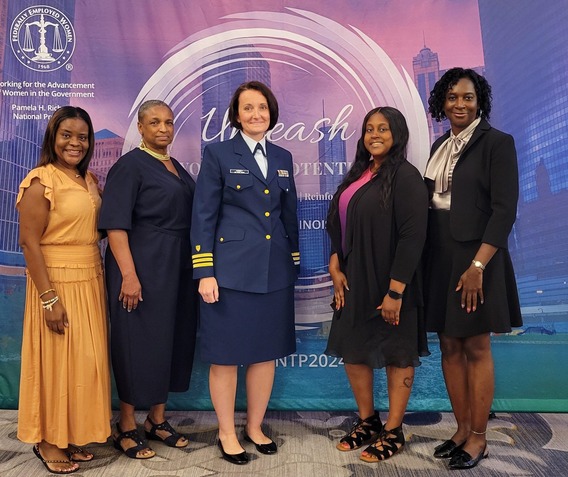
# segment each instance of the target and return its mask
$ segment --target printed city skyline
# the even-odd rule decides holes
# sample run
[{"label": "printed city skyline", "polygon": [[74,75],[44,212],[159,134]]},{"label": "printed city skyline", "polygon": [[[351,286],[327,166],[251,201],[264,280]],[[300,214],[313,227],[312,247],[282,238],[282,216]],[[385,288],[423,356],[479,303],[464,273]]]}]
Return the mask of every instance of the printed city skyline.
[{"label": "printed city skyline", "polygon": [[[185,39],[192,35],[203,42],[203,48],[217,47],[213,40],[199,39],[199,32],[222,35],[229,27],[250,30],[250,45],[255,46],[253,25],[275,13],[295,19],[289,35],[304,33],[301,22],[340,22],[346,32],[363,32],[382,49],[399,73],[407,74],[417,90],[424,109],[430,88],[445,70],[456,65],[472,67],[485,74],[494,88],[494,111],[491,124],[514,135],[519,153],[521,192],[518,218],[511,241],[523,306],[560,306],[568,302],[566,284],[568,277],[565,238],[568,229],[565,197],[568,186],[567,159],[568,141],[563,134],[568,113],[568,90],[560,75],[546,73],[566,68],[566,57],[555,53],[566,49],[568,41],[562,28],[568,12],[556,5],[535,11],[516,2],[514,11],[509,9],[510,4],[479,0],[418,2],[410,12],[397,2],[385,2],[377,19],[370,15],[376,5],[372,0],[354,1],[311,1],[278,2],[258,0],[252,12],[244,12],[238,3],[226,1],[213,2],[206,10],[189,10],[187,0],[172,0],[163,15],[155,16],[152,25],[165,33],[158,41],[147,35],[147,17],[127,2],[105,2],[105,6],[87,1],[46,0],[41,3],[61,10],[74,25],[77,39],[70,66],[47,74],[30,70],[16,59],[8,42],[0,52],[3,86],[14,80],[95,83],[94,98],[33,98],[33,103],[44,108],[73,103],[90,111],[97,133],[97,151],[92,166],[102,178],[118,157],[134,113],[131,109],[137,96],[160,67],[183,48]],[[326,238],[324,228],[326,204],[353,155],[365,103],[354,100],[359,91],[345,89],[347,81],[338,86],[333,77],[308,71],[308,56],[293,60],[298,45],[275,60],[265,43],[256,57],[249,57],[261,79],[270,83],[280,101],[282,120],[289,128],[298,123],[314,127],[310,134],[319,141],[290,141],[281,145],[292,150],[296,161],[300,216],[306,252],[302,265],[305,278],[325,274]],[[36,121],[14,120],[13,106],[27,105],[32,100],[2,95],[0,101],[0,273],[10,273],[24,264],[17,243],[17,215],[14,208],[17,187],[22,177],[35,164],[46,120]],[[210,106],[224,111],[227,99],[235,84],[224,84],[225,93],[197,89],[191,94],[202,94],[194,111],[188,106],[178,128],[185,130],[174,142],[173,153],[184,165],[198,164],[205,141],[197,139]],[[23,2],[7,1],[0,4],[0,37],[8,38],[12,21],[21,11]],[[347,140],[320,120],[324,116],[337,117],[347,102],[356,105],[345,121],[352,135]],[[422,109],[417,122],[426,121],[429,140],[442,134],[446,126],[430,122]],[[235,75],[235,83],[246,79],[250,65],[237,65],[243,76]],[[226,46],[235,50],[218,52],[226,58],[247,44]],[[425,150],[409,159],[424,164],[428,154]],[[209,124],[212,132],[223,126],[218,122]],[[187,105],[197,96],[185,95]],[[323,33],[313,31],[316,43]],[[347,53],[337,45],[337,56]],[[209,88],[216,84],[213,76],[208,81]],[[388,103],[387,92],[379,100]],[[467,36],[468,42],[452,41]],[[286,39],[277,37],[281,47]]]}]

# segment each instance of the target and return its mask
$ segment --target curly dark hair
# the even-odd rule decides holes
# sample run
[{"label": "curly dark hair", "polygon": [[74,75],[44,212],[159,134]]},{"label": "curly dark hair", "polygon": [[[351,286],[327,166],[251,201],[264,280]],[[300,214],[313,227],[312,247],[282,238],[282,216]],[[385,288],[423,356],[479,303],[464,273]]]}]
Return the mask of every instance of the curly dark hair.
[{"label": "curly dark hair", "polygon": [[49,121],[45,132],[39,159],[37,166],[42,166],[53,163],[56,163],[58,159],[55,150],[56,135],[62,122],[67,119],[81,119],[88,125],[88,141],[89,145],[84,158],[77,164],[77,169],[80,175],[84,178],[94,151],[95,143],[94,129],[89,114],[83,109],[79,107],[67,106],[63,106],[55,111]]},{"label": "curly dark hair", "polygon": [[372,181],[379,181],[379,192],[380,200],[379,207],[387,208],[390,202],[394,177],[398,168],[406,159],[406,151],[409,138],[409,130],[405,119],[400,111],[392,107],[377,107],[367,113],[362,123],[361,136],[358,141],[354,162],[346,176],[339,186],[331,202],[328,214],[328,221],[333,221],[336,214],[341,193],[351,184],[361,177],[364,171],[369,168],[371,157],[364,144],[364,139],[368,122],[371,116],[377,113],[382,114],[388,122],[393,138],[393,144],[381,166]]},{"label": "curly dark hair", "polygon": [[238,119],[239,98],[241,93],[247,90],[255,90],[261,93],[266,98],[270,115],[270,120],[268,130],[272,130],[278,121],[279,111],[278,103],[273,93],[269,87],[262,83],[257,81],[252,81],[241,84],[234,93],[230,102],[228,116],[231,126],[242,131],[242,126]]},{"label": "curly dark hair", "polygon": [[467,78],[471,80],[474,86],[477,98],[479,110],[477,116],[488,120],[490,116],[492,100],[491,87],[485,78],[473,70],[456,67],[447,71],[436,83],[428,98],[429,112],[434,120],[440,122],[446,118],[444,107],[448,90],[457,84],[460,79]]}]

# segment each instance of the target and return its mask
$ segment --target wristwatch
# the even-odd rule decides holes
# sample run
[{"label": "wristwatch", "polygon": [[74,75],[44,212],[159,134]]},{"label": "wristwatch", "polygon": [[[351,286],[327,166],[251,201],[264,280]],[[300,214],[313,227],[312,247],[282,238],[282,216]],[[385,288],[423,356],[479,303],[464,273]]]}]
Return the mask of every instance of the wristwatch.
[{"label": "wristwatch", "polygon": [[477,268],[481,269],[483,272],[485,269],[485,265],[483,265],[483,263],[477,260],[472,260],[472,264]]},{"label": "wristwatch", "polygon": [[395,300],[399,300],[403,298],[403,293],[400,293],[395,291],[391,289],[389,289],[387,294],[388,294],[389,297]]}]

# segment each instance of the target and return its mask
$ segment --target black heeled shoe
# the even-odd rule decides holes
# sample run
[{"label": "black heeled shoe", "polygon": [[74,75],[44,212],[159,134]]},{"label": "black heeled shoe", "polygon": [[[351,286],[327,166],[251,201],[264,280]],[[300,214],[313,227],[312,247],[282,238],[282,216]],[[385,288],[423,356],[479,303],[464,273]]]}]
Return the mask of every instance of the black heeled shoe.
[{"label": "black heeled shoe", "polygon": [[433,456],[440,459],[444,459],[453,457],[456,453],[462,449],[465,444],[465,441],[458,445],[454,441],[450,439],[435,447]]},{"label": "black heeled shoe", "polygon": [[258,444],[253,441],[245,430],[244,433],[244,438],[246,441],[254,444],[258,452],[259,452],[266,455],[271,455],[277,453],[277,446],[275,442],[271,442],[267,444]]},{"label": "black heeled shoe", "polygon": [[485,446],[478,455],[474,458],[468,453],[462,450],[458,451],[451,459],[449,463],[449,469],[470,469],[475,467],[482,459],[487,458],[489,454],[487,450],[487,446]]},{"label": "black heeled shoe", "polygon": [[237,454],[229,454],[225,452],[222,444],[220,439],[218,439],[217,443],[223,457],[223,459],[233,464],[242,465],[249,463],[249,457],[245,450],[244,452]]}]

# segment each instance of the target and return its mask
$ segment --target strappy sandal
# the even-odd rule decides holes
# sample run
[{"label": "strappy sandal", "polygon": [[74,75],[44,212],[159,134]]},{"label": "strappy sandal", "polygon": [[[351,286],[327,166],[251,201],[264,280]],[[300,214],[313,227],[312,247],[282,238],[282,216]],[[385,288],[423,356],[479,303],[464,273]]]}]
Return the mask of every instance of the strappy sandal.
[{"label": "strappy sandal", "polygon": [[[186,447],[189,443],[188,439],[184,435],[179,433],[171,426],[167,420],[166,420],[160,424],[156,424],[152,421],[148,415],[146,419],[152,426],[149,432],[145,430],[145,434],[147,439],[160,441],[164,443],[169,447],[180,448]],[[169,437],[163,438],[157,434],[158,431],[164,431],[170,433]],[[177,445],[182,437],[186,441],[182,441],[182,445]]]},{"label": "strappy sandal", "polygon": [[79,466],[73,469],[67,470],[53,470],[48,464],[63,464],[61,463],[74,464],[69,460],[45,460],[42,456],[39,449],[39,444],[34,444],[33,451],[36,456],[43,464],[50,473],[63,475],[66,474],[71,474],[76,472],[79,470]]},{"label": "strappy sandal", "polygon": [[[148,442],[144,439],[142,439],[137,429],[124,432],[122,431],[118,422],[117,421],[116,426],[118,432],[118,436],[112,438],[115,449],[122,451],[127,457],[134,459],[148,459],[155,456],[155,452],[149,447]],[[126,449],[124,449],[120,444],[123,439],[132,439],[137,445]],[[152,453],[148,455],[138,455],[139,452],[144,450],[148,449],[152,451]]]},{"label": "strappy sandal", "polygon": [[[338,450],[346,452],[357,449],[373,441],[381,431],[383,427],[380,418],[379,413],[375,412],[373,415],[365,419],[357,419],[350,430],[339,442],[336,447]],[[341,443],[347,443],[350,448],[345,448]]]},{"label": "strappy sandal", "polygon": [[[372,455],[368,456],[361,455],[360,459],[366,462],[374,463],[386,460],[390,458],[400,451],[401,451],[405,444],[405,438],[401,426],[398,427],[391,430],[382,429],[376,442],[366,448],[364,452]],[[378,448],[380,445],[381,449]]]},{"label": "strappy sandal", "polygon": [[[88,462],[94,459],[94,455],[87,450],[73,444],[69,444],[66,453],[68,456],[70,461],[75,462]],[[91,457],[81,459],[77,459],[75,456],[79,454],[83,454]]]}]

